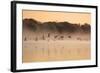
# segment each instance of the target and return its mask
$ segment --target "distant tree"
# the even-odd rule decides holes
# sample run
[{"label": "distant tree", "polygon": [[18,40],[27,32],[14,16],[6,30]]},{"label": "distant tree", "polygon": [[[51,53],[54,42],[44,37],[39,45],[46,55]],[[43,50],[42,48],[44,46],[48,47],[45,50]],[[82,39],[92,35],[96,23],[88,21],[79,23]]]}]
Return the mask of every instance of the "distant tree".
[{"label": "distant tree", "polygon": [[31,30],[36,31],[37,29],[36,25],[38,22],[36,20],[32,19],[24,19],[23,22],[23,27],[26,28],[30,29]]},{"label": "distant tree", "polygon": [[[46,22],[43,23],[38,21],[34,19],[23,19],[23,28],[25,29],[26,28],[30,30],[35,31],[40,30],[38,31],[42,30],[41,31],[45,30],[51,32],[57,32],[61,34],[64,33],[75,33],[79,32],[82,33],[80,32],[86,33],[90,33],[91,29],[91,28],[90,24],[85,23],[84,25],[79,24],[75,24],[67,22],[68,21],[60,22],[56,22],[52,21]],[[48,33],[48,37],[50,37],[50,33]],[[69,36],[69,38],[70,38],[70,37]]]},{"label": "distant tree", "polygon": [[81,25],[81,29],[82,29],[84,33],[89,33],[91,29],[90,25],[86,23],[83,25]]}]

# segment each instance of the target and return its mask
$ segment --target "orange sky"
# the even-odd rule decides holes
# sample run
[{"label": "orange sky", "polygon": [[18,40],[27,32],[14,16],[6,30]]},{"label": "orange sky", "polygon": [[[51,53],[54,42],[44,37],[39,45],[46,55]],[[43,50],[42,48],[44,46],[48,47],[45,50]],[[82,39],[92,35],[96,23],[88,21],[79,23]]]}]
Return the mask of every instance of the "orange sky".
[{"label": "orange sky", "polygon": [[80,13],[76,12],[78,13],[74,12],[59,12],[45,11],[36,11],[32,10],[34,11],[30,10],[23,10],[23,19],[28,18],[32,18],[38,21],[42,22],[51,21],[55,21],[60,22],[67,21],[73,23],[78,23],[82,24],[86,23],[90,24],[91,22],[91,14],[89,13]]}]

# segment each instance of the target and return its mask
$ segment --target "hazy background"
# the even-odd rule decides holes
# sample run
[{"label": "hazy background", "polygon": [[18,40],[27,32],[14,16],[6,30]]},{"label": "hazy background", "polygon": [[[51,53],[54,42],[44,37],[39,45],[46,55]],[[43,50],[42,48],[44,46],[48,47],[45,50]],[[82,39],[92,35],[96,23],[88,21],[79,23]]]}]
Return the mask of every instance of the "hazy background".
[{"label": "hazy background", "polygon": [[91,14],[89,13],[83,13],[65,12],[59,12],[41,11],[25,11],[27,10],[23,11],[23,45],[23,63],[32,62],[38,62],[53,61],[76,60],[80,60],[91,59],[91,51],[90,44],[91,46],[90,40],[91,40],[90,36],[91,32],[91,23],[90,25],[91,19]]},{"label": "hazy background", "polygon": [[86,13],[82,12],[84,13],[80,12],[82,13],[76,12],[62,12],[64,11],[60,12],[54,12],[50,11],[52,12],[48,11],[41,11],[27,10],[23,10],[23,19],[28,18],[32,18],[42,22],[53,21],[60,22],[67,21],[71,23],[83,24],[86,23],[91,24],[91,14],[90,13]]}]

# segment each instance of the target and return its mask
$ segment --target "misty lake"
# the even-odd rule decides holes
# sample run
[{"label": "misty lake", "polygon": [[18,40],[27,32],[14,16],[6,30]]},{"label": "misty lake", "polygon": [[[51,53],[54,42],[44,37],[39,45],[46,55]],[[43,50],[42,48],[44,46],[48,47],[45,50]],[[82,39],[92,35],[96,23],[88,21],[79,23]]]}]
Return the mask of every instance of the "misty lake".
[{"label": "misty lake", "polygon": [[38,62],[53,61],[63,61],[67,60],[65,61],[70,60],[81,60],[90,59],[91,57],[90,58],[91,52],[90,41],[82,40],[83,41],[77,40],[61,40],[51,41],[53,40],[47,41],[42,40],[38,41],[27,41],[23,42],[23,59],[22,59],[24,63],[33,62]]}]

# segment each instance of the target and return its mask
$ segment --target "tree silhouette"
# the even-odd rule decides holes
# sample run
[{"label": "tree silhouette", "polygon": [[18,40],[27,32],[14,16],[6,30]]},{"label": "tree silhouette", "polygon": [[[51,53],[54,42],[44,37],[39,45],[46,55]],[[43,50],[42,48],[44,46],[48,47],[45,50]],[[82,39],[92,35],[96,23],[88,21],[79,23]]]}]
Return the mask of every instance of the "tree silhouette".
[{"label": "tree silhouette", "polygon": [[81,26],[81,29],[84,31],[82,32],[89,33],[91,30],[91,28],[89,24],[85,23],[85,24]]},{"label": "tree silhouette", "polygon": [[[53,31],[51,32],[65,33],[63,32],[68,33],[78,33],[76,32],[85,33],[90,33],[91,29],[91,28],[90,24],[85,23],[84,25],[79,24],[75,24],[67,22],[68,21],[64,22],[66,21],[62,22],[53,22],[55,21],[51,22],[53,21],[45,22],[43,23],[38,21],[34,19],[23,19],[23,28],[26,28],[33,31],[37,31],[38,29],[36,28],[43,29],[47,30],[45,31],[51,31],[49,32]],[[41,30],[41,31],[42,31],[43,30]]]},{"label": "tree silhouette", "polygon": [[36,25],[39,23],[35,20],[33,19],[24,19],[23,22],[23,28],[27,28],[31,30],[36,31],[37,29]]}]

